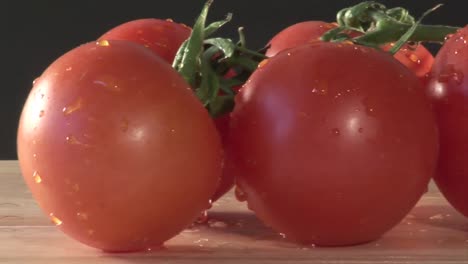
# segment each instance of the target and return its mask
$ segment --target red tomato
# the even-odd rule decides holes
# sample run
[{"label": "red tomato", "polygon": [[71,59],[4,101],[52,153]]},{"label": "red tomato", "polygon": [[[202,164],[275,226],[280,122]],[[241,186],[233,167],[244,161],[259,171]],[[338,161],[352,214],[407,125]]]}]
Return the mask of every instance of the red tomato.
[{"label": "red tomato", "polygon": [[72,237],[88,245],[108,251],[135,251],[157,246],[177,234],[192,222],[209,204],[209,200],[217,186],[222,167],[222,149],[219,137],[211,118],[183,79],[164,61],[142,46],[123,41],[101,41],[80,46],[58,59],[46,70],[35,84],[23,109],[18,132],[18,152],[22,172],[25,180],[39,204],[61,230]]},{"label": "red tomato", "polygon": [[318,42],[283,52],[265,62],[251,77],[236,98],[236,106],[232,114],[231,127],[227,151],[228,168],[234,175],[249,205],[264,222],[294,241],[325,246],[352,245],[376,239],[397,224],[413,207],[425,191],[435,168],[437,153],[437,130],[433,114],[420,83],[412,73],[386,53],[360,46]]},{"label": "red tomato", "polygon": [[[164,58],[167,62],[172,63],[177,52],[182,43],[191,35],[191,29],[187,26],[183,24],[179,24],[175,23],[171,20],[149,19],[142,19],[128,22],[116,27],[103,35],[100,39],[102,40],[107,39],[128,40],[145,46],[151,49],[156,54]],[[234,178],[223,175],[218,188],[211,201],[216,201],[223,195],[233,187],[234,183]],[[223,144],[229,129],[228,128],[229,118],[226,116],[215,120],[215,123],[221,136]]]},{"label": "red tomato", "polygon": [[440,154],[437,173],[435,177],[436,182],[442,192],[451,204],[463,214],[468,217],[468,138],[467,134],[468,124],[468,36],[468,26],[467,26],[449,39],[443,46],[436,57],[428,88],[429,94],[433,101],[440,132]]},{"label": "red tomato", "polygon": [[[336,28],[337,24],[318,21],[307,21],[305,22],[297,23],[285,29],[272,38],[272,40],[268,43],[272,46],[267,50],[266,55],[271,57],[284,50],[308,43],[319,41],[322,35],[331,29]],[[434,59],[431,53],[422,45],[418,44],[419,45],[406,45],[395,54],[395,58],[412,71],[419,78],[425,82],[427,79],[427,75],[431,70]],[[387,45],[382,49],[387,50],[391,50],[391,45]],[[352,34],[358,36],[357,32]]]},{"label": "red tomato", "polygon": [[177,52],[182,43],[191,35],[191,28],[183,24],[176,23],[169,19],[168,20],[152,19],[139,19],[122,24],[112,29],[99,38],[102,40],[126,40],[138,43],[147,47],[160,56],[169,63],[172,63]]}]

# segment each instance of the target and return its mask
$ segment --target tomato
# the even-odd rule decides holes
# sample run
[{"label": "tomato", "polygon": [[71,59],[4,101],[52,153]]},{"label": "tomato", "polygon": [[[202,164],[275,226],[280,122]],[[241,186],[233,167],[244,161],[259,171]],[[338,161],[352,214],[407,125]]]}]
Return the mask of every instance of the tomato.
[{"label": "tomato", "polygon": [[[307,21],[292,25],[280,32],[270,40],[269,45],[271,45],[266,54],[269,58],[284,50],[312,42],[318,41],[322,35],[331,29],[336,28],[337,24],[318,21]],[[412,71],[419,78],[425,83],[427,80],[427,75],[431,70],[434,59],[431,53],[421,44],[417,44],[415,45],[406,45],[395,54],[395,58]],[[390,50],[393,45],[387,45],[382,48],[385,50]],[[350,34],[355,37],[361,33],[355,32]]]},{"label": "tomato", "polygon": [[[177,24],[171,20],[149,19],[141,19],[128,22],[118,26],[112,29],[99,38],[102,40],[109,39],[124,40],[131,41],[145,46],[149,48],[156,54],[163,58],[171,64],[179,48],[184,41],[189,38],[191,31],[189,27],[183,24]],[[218,188],[211,200],[214,202],[231,189],[234,184],[234,179],[223,174]],[[228,130],[229,116],[225,116],[214,120],[220,134],[223,143],[224,143]]]},{"label": "tomato", "polygon": [[249,206],[262,221],[295,242],[324,246],[334,246],[358,244],[376,239],[397,224],[414,206],[426,189],[435,169],[438,148],[436,123],[429,103],[417,78],[407,69],[386,53],[365,47],[342,44],[317,42],[283,52],[263,63],[252,75],[236,98],[236,105],[231,117],[231,127],[227,150],[227,167],[235,175],[241,197],[246,197]]},{"label": "tomato", "polygon": [[441,191],[452,205],[468,218],[468,137],[467,132],[468,124],[467,120],[468,114],[468,26],[467,26],[449,39],[437,54],[428,87],[428,93],[433,101],[440,132],[440,154],[435,181]]},{"label": "tomato", "polygon": [[336,27],[336,25],[334,24],[321,21],[304,21],[306,22],[301,22],[288,27],[281,31],[272,38],[268,43],[269,47],[266,52],[266,57],[272,57],[284,50],[288,49],[305,44],[320,41],[321,36],[328,31]]},{"label": "tomato", "polygon": [[150,48],[152,51],[160,56],[169,63],[172,63],[177,52],[182,43],[187,40],[191,33],[191,28],[183,24],[176,23],[169,19],[168,20],[154,19],[138,19],[122,24],[110,30],[100,37],[100,40],[125,40],[135,42]]},{"label": "tomato", "polygon": [[142,46],[124,41],[102,41],[83,45],[62,56],[51,65],[35,83],[22,112],[18,134],[18,152],[22,175],[42,209],[62,231],[87,245],[108,251],[136,251],[158,246],[184,229],[209,205],[209,200],[215,191],[221,174],[223,154],[219,136],[211,118],[187,84],[171,66]]}]

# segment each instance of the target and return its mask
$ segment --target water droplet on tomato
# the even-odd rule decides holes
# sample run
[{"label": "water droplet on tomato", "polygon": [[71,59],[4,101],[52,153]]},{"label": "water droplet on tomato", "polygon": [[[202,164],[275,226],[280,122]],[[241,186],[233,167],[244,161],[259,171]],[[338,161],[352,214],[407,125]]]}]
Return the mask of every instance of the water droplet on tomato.
[{"label": "water droplet on tomato", "polygon": [[445,37],[445,41],[447,41],[452,38],[454,34],[449,34]]},{"label": "water droplet on tomato", "polygon": [[37,154],[35,152],[33,155],[34,160],[35,159],[37,159]]},{"label": "water droplet on tomato", "polygon": [[458,55],[459,53],[458,49],[457,51],[456,49],[454,52],[455,55]]},{"label": "water droplet on tomato", "polygon": [[86,221],[88,220],[88,214],[86,213],[80,212],[79,211],[76,215],[79,220]]},{"label": "water droplet on tomato", "polygon": [[117,83],[115,78],[111,76],[104,75],[97,78],[93,83],[113,92],[120,92],[121,90],[121,86],[118,84]]},{"label": "water droplet on tomato", "polygon": [[247,200],[247,194],[243,191],[241,187],[237,186],[235,188],[235,196],[238,201],[243,202]]},{"label": "water droplet on tomato", "polygon": [[49,216],[52,222],[53,223],[57,226],[59,226],[63,224],[63,221],[62,221],[52,213],[50,213]]},{"label": "water droplet on tomato", "polygon": [[73,191],[75,192],[79,192],[80,188],[81,187],[77,184],[74,184],[72,187]]},{"label": "water droplet on tomato", "polygon": [[174,22],[173,19],[169,18],[165,20],[168,22]]},{"label": "water droplet on tomato", "polygon": [[90,147],[90,145],[84,143],[78,140],[75,136],[71,135],[70,135],[66,137],[66,143],[72,145],[77,145],[85,147]]},{"label": "water droplet on tomato", "polygon": [[107,47],[111,45],[110,44],[108,40],[101,40],[97,42],[96,41],[96,45],[103,47]]},{"label": "water droplet on tomato", "polygon": [[208,212],[207,210],[204,210],[197,218],[195,221],[195,223],[199,224],[203,224],[207,223],[208,219],[209,219]]},{"label": "water droplet on tomato", "polygon": [[69,115],[75,112],[81,108],[82,108],[83,104],[82,99],[80,96],[77,100],[70,105],[63,108],[62,111],[64,115]]},{"label": "water droplet on tomato", "polygon": [[341,132],[340,131],[338,128],[334,128],[333,130],[332,128],[332,134],[338,136],[339,136]]},{"label": "water droplet on tomato", "polygon": [[455,65],[451,64],[448,64],[441,72],[438,77],[438,81],[442,83],[447,83],[451,81],[453,81],[455,84],[460,85],[462,84],[464,79],[464,75],[462,72],[455,69]]},{"label": "water droplet on tomato", "polygon": [[420,64],[421,64],[421,61],[415,54],[411,53],[406,55],[408,56],[408,57],[413,63]]},{"label": "water droplet on tomato", "polygon": [[68,67],[67,66],[66,71],[71,71],[72,69],[72,67]]},{"label": "water droplet on tomato", "polygon": [[34,171],[33,176],[34,182],[38,184],[42,183],[42,179],[38,172],[36,171]]},{"label": "water droplet on tomato", "polygon": [[41,118],[44,117],[45,113],[44,109],[43,111],[42,109],[39,114],[40,119]]},{"label": "water droplet on tomato", "polygon": [[287,237],[286,234],[282,233],[279,233],[280,236],[284,239],[288,238]]},{"label": "water droplet on tomato", "polygon": [[190,27],[183,23],[180,23],[181,26],[185,28],[192,29]]},{"label": "water droplet on tomato", "polygon": [[364,131],[364,129],[363,128],[359,128],[358,131],[359,133],[363,133]]},{"label": "water droplet on tomato", "polygon": [[120,124],[120,128],[122,132],[127,132],[129,128],[129,123],[128,119],[124,118],[124,120],[123,118]]},{"label": "water droplet on tomato", "polygon": [[269,59],[265,59],[263,60],[258,64],[258,68],[262,68],[263,67],[269,63]]},{"label": "water droplet on tomato", "polygon": [[33,80],[32,84],[34,85],[38,82],[40,78],[38,76],[37,78]]}]

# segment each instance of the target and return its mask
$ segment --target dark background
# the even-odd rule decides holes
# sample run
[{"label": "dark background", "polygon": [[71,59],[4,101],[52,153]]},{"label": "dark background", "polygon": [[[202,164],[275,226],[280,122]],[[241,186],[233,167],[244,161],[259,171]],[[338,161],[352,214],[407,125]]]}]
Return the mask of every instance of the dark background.
[{"label": "dark background", "polygon": [[[67,51],[83,43],[94,40],[109,29],[129,20],[151,17],[160,18],[172,18],[174,21],[192,25],[204,2],[203,0],[172,0],[168,1],[142,0],[113,1],[109,0],[80,0],[76,1],[58,0],[7,0],[2,2],[0,13],[0,55],[0,159],[16,159],[16,129],[21,109],[31,87],[32,81],[54,60]],[[357,0],[328,0],[324,1],[288,0],[275,1],[271,0],[240,0],[236,1],[216,0],[209,15],[209,21],[219,20],[228,12],[234,12],[234,19],[221,33],[237,39],[236,29],[240,26],[245,26],[248,43],[251,48],[260,48],[277,32],[294,23],[306,20],[317,20],[334,21],[336,12],[340,9],[361,2]],[[389,6],[405,6],[417,17],[426,10],[442,2],[445,6],[424,20],[428,23],[447,24],[461,26],[468,24],[468,0],[428,0],[420,1],[389,0],[381,2]],[[434,52],[437,47],[431,47]]]}]

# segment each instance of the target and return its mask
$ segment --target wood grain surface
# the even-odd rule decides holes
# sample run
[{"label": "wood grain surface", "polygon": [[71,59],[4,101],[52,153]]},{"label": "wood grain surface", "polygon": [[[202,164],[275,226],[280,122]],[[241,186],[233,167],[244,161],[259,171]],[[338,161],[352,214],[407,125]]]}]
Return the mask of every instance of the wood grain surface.
[{"label": "wood grain surface", "polygon": [[168,264],[191,263],[325,263],[355,264],[360,263],[422,263],[437,264],[468,263],[468,220],[452,209],[433,185],[416,207],[400,224],[381,239],[368,244],[350,247],[326,248],[303,247],[290,243],[265,226],[249,211],[245,208],[245,204],[237,201],[231,193],[215,204],[210,212],[210,221],[205,225],[198,225],[186,230],[168,242],[163,249],[131,254],[107,254],[80,244],[67,237],[53,226],[37,206],[23,182],[17,161],[0,161],[0,263],[66,264],[71,263],[89,264],[108,263],[163,263]]}]

